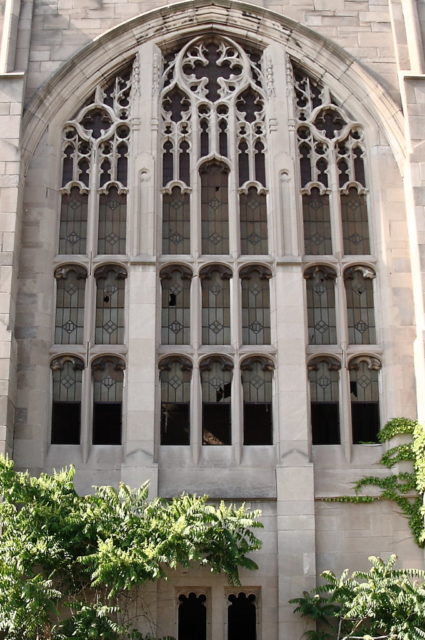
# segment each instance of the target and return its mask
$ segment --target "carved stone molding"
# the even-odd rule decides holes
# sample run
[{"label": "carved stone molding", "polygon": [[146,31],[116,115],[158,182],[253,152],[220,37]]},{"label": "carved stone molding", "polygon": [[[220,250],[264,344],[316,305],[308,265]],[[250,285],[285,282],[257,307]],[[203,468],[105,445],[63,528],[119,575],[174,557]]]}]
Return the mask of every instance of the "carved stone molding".
[{"label": "carved stone molding", "polygon": [[202,268],[199,274],[201,280],[211,279],[213,273],[218,273],[222,280],[228,280],[233,277],[232,271],[228,266],[220,264],[211,264]]},{"label": "carved stone molding", "polygon": [[381,369],[382,365],[381,361],[377,357],[373,356],[365,355],[361,355],[353,357],[349,360],[348,367],[349,370],[358,370],[361,363],[366,363],[368,369],[377,371]]},{"label": "carved stone molding", "polygon": [[271,271],[268,267],[261,265],[253,264],[255,265],[249,265],[244,267],[240,270],[239,275],[240,279],[249,279],[257,275],[260,279],[267,280],[271,279],[272,275]]},{"label": "carved stone molding", "polygon": [[78,280],[86,279],[88,275],[87,270],[84,266],[76,264],[65,264],[67,265],[62,265],[56,268],[54,272],[54,276],[56,280],[62,279],[66,279],[71,272],[75,273]]},{"label": "carved stone molding", "polygon": [[234,365],[231,359],[225,356],[221,355],[213,355],[205,358],[200,362],[199,367],[200,371],[210,371],[214,363],[218,363],[222,370],[223,371],[233,371]]},{"label": "carved stone molding", "polygon": [[319,364],[325,363],[329,371],[339,371],[341,368],[341,364],[339,360],[331,356],[322,355],[324,356],[319,356],[312,359],[308,362],[307,367],[308,371],[317,371],[319,368]]},{"label": "carved stone molding", "polygon": [[107,279],[109,273],[113,272],[118,280],[127,278],[127,270],[123,266],[116,264],[108,264],[97,267],[94,273],[95,280],[103,279]]},{"label": "carved stone molding", "polygon": [[344,280],[352,280],[357,277],[361,276],[365,279],[369,279],[370,280],[375,278],[376,274],[374,270],[370,267],[363,265],[355,265],[349,267],[345,269],[344,274]]},{"label": "carved stone molding", "polygon": [[180,274],[182,280],[191,280],[193,276],[192,270],[188,267],[184,265],[176,264],[172,264],[174,265],[169,265],[162,268],[159,275],[161,281],[164,280],[170,280],[175,273]]},{"label": "carved stone molding", "polygon": [[304,278],[307,280],[335,280],[337,275],[335,270],[333,268],[326,265],[314,265],[307,268],[304,272]]},{"label": "carved stone molding", "polygon": [[71,363],[74,370],[80,370],[84,369],[84,363],[82,359],[76,356],[66,354],[68,355],[63,355],[55,357],[50,363],[50,367],[53,371],[62,370],[66,363]]},{"label": "carved stone molding", "polygon": [[106,370],[107,366],[111,365],[115,371],[120,372],[125,370],[126,366],[125,361],[120,357],[112,355],[103,355],[93,360],[91,364],[92,371],[102,371]]},{"label": "carved stone molding", "polygon": [[193,365],[189,358],[183,356],[177,355],[171,355],[173,356],[168,356],[160,360],[158,367],[160,371],[170,371],[171,365],[175,363],[179,365],[182,371],[190,371],[193,369]]},{"label": "carved stone molding", "polygon": [[273,371],[275,367],[274,363],[270,358],[263,356],[258,355],[254,355],[244,359],[241,363],[240,366],[241,371],[248,371],[252,370],[253,365],[260,364],[263,371]]}]

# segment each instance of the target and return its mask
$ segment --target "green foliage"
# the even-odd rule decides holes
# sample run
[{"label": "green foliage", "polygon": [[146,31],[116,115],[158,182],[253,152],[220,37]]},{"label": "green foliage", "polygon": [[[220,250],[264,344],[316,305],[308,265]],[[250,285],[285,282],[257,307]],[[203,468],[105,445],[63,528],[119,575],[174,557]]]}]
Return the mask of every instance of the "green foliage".
[{"label": "green foliage", "polygon": [[327,638],[347,639],[352,638],[361,638],[365,640],[376,638],[392,640],[425,640],[425,572],[418,570],[401,570],[395,568],[396,556],[392,555],[387,562],[377,557],[369,557],[372,567],[368,572],[356,571],[350,575],[346,569],[339,578],[331,570],[321,573],[325,583],[311,592],[304,592],[302,597],[289,601],[297,605],[294,611],[312,620],[321,622],[325,621],[331,627],[331,634],[324,631],[307,631],[304,636],[312,640],[321,640]]},{"label": "green foliage", "polygon": [[207,498],[186,495],[168,500],[159,498],[149,501],[147,484],[134,491],[124,484],[118,488],[98,487],[93,495],[79,496],[74,489],[72,468],[51,475],[41,474],[39,478],[15,472],[12,461],[0,457],[0,519],[2,530],[0,541],[0,632],[9,640],[99,640],[116,640],[120,638],[147,639],[136,630],[131,604],[143,584],[166,577],[170,569],[195,563],[208,566],[213,573],[225,573],[231,583],[239,584],[238,567],[255,569],[256,565],[247,555],[261,546],[251,529],[262,526],[258,521],[259,512],[249,512],[243,507],[225,506],[222,502],[217,508],[207,503]]},{"label": "green foliage", "polygon": [[356,495],[369,485],[381,490],[378,496],[347,496],[328,498],[324,501],[337,502],[368,503],[380,500],[389,500],[396,503],[407,520],[416,543],[421,547],[425,547],[425,510],[423,504],[425,489],[425,429],[414,420],[403,418],[396,418],[388,422],[378,434],[379,442],[385,442],[401,435],[408,435],[412,437],[412,441],[394,446],[382,455],[379,463],[391,470],[396,464],[403,462],[412,462],[412,471],[395,473],[386,477],[367,476],[354,483]]}]

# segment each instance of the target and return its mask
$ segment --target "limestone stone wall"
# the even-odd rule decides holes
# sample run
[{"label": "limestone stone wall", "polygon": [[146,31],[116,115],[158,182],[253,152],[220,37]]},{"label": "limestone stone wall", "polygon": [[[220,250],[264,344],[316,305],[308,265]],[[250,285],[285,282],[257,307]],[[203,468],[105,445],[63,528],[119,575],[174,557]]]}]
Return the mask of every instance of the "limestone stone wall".
[{"label": "limestone stone wall", "polygon": [[[254,0],[251,4],[286,16],[310,28],[333,41],[370,68],[393,95],[397,96],[397,72],[391,27],[389,6],[387,0],[313,0],[276,2],[272,0]],[[122,0],[34,0],[28,71],[27,98],[62,64],[82,47],[101,34],[122,22],[144,13],[165,6],[161,0],[144,0],[137,2]],[[32,4],[33,0],[23,0],[24,7]],[[24,61],[20,59],[18,68],[23,68]],[[168,23],[164,13],[164,29]],[[168,7],[176,3],[172,1],[167,3]],[[227,1],[227,6],[231,7],[233,2]],[[196,21],[196,9],[192,19]]]}]

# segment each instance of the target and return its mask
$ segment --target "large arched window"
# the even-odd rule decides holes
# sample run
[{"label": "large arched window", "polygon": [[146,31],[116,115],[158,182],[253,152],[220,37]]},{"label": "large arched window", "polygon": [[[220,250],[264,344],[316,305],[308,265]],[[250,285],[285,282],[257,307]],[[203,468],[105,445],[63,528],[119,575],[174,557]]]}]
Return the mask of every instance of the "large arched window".
[{"label": "large arched window", "polygon": [[327,87],[295,66],[294,71],[295,109],[298,120],[298,144],[304,229],[304,252],[308,255],[359,255],[370,254],[368,211],[366,197],[367,193],[364,160],[366,156],[363,129],[338,102]]},{"label": "large arched window", "polygon": [[171,356],[162,360],[159,365],[160,372],[161,392],[161,444],[166,445],[186,445],[190,443],[190,388],[192,368],[192,364],[187,358],[175,356]]}]

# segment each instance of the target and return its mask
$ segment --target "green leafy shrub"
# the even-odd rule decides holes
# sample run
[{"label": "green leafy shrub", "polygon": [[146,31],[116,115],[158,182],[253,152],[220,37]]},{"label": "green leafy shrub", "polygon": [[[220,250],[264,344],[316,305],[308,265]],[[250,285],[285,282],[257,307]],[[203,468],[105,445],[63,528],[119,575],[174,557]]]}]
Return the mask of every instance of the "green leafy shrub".
[{"label": "green leafy shrub", "polygon": [[38,478],[16,472],[11,461],[0,457],[0,516],[2,531],[0,538],[0,630],[8,640],[116,640],[120,638],[143,638],[129,612],[131,598],[137,598],[142,584],[165,578],[170,569],[195,563],[209,566],[212,572],[226,574],[231,583],[239,584],[238,568],[256,569],[256,565],[247,555],[261,546],[251,529],[263,526],[258,521],[259,513],[221,504],[215,507],[207,503],[207,498],[185,495],[168,500],[157,498],[148,502],[148,489],[145,485],[135,491],[123,484],[117,489],[110,487],[97,487],[93,495],[79,496],[73,487],[74,470],[70,468],[52,475],[42,474]]},{"label": "green leafy shrub", "polygon": [[395,568],[396,556],[392,555],[388,561],[373,556],[369,557],[372,567],[368,572],[356,571],[350,575],[346,569],[338,578],[332,571],[326,571],[321,574],[325,583],[310,592],[304,592],[302,596],[289,601],[296,606],[294,611],[305,617],[317,622],[325,623],[327,631],[307,631],[304,635],[311,640],[322,640],[329,638],[340,640],[350,638],[368,640],[425,640],[425,572],[419,570],[399,569]]},{"label": "green leafy shrub", "polygon": [[321,500],[332,502],[371,503],[380,500],[389,500],[396,503],[407,520],[415,541],[422,549],[425,545],[425,515],[424,504],[425,482],[425,429],[415,421],[405,418],[396,418],[389,421],[379,433],[378,438],[382,443],[401,435],[408,435],[412,438],[410,442],[395,445],[382,455],[379,463],[391,470],[396,464],[403,462],[412,462],[412,470],[395,473],[385,477],[367,476],[356,482],[354,486],[357,495],[366,487],[371,486],[380,489],[378,496],[363,495],[330,497]]}]

